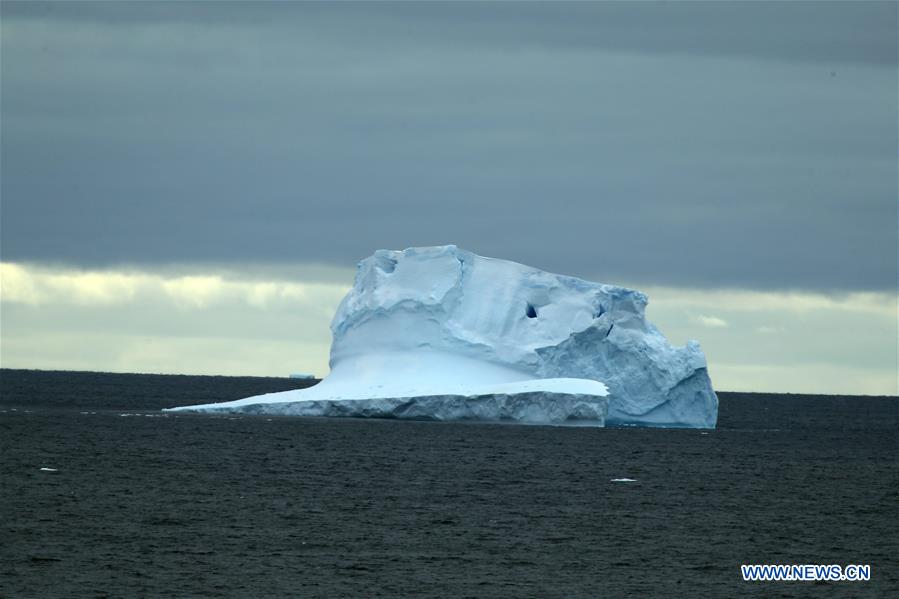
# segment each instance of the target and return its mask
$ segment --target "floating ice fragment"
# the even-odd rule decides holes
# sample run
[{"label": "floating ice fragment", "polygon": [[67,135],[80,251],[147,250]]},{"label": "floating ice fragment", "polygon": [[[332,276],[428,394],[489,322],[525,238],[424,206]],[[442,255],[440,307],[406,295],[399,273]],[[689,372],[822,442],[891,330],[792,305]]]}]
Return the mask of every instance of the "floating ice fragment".
[{"label": "floating ice fragment", "polygon": [[42,467],[41,466],[40,471],[45,472],[51,472],[53,473],[58,472],[58,469],[46,467]]},{"label": "floating ice fragment", "polygon": [[611,479],[610,483],[611,482],[621,482],[626,483],[633,482],[637,482],[637,480],[636,479],[626,478],[614,478],[616,479]]}]

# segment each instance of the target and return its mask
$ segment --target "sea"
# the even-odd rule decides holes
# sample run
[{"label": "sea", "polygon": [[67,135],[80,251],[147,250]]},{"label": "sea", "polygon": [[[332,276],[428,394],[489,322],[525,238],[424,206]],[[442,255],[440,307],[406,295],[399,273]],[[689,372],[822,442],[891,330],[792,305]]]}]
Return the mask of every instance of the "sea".
[{"label": "sea", "polygon": [[[221,401],[305,386],[312,382],[285,378],[124,374],[1,369],[0,374],[0,597],[899,597],[899,398],[720,393],[719,425],[715,430],[568,427],[169,413],[161,408]],[[869,564],[870,581],[745,582],[741,564]]]}]

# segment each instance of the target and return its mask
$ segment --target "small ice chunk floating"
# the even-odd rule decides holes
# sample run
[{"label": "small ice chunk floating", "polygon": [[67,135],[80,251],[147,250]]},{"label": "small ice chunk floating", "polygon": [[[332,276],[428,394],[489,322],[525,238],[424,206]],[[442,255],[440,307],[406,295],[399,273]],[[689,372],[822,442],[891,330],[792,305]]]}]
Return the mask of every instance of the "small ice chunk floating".
[{"label": "small ice chunk floating", "polygon": [[318,384],[305,389],[262,395],[229,402],[172,408],[183,411],[259,413],[285,415],[500,421],[540,424],[613,425],[715,428],[718,404],[699,343],[691,341],[684,347],[673,347],[645,317],[647,297],[639,291],[546,272],[509,261],[482,257],[450,245],[393,251],[379,250],[359,264],[354,285],[333,317],[330,374]]}]

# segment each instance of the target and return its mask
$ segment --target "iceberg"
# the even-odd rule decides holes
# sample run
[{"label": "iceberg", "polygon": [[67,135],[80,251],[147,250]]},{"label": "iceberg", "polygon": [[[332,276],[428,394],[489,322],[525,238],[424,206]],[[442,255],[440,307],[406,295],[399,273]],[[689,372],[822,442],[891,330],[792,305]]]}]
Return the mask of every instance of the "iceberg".
[{"label": "iceberg", "polygon": [[639,291],[551,273],[506,260],[486,258],[450,245],[393,251],[379,250],[358,265],[354,286],[340,304],[331,324],[332,338],[329,376],[313,387],[220,403],[171,408],[179,411],[232,412],[290,415],[500,421],[537,424],[616,425],[715,428],[718,403],[699,344],[691,341],[684,347],[673,347],[645,317],[647,297]]}]

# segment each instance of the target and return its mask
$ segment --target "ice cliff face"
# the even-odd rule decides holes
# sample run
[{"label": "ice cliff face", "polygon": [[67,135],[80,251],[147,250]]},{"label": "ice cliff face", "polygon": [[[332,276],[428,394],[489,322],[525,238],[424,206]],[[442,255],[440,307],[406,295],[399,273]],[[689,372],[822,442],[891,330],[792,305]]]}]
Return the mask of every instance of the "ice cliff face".
[{"label": "ice cliff face", "polygon": [[[526,422],[586,422],[658,426],[715,427],[718,401],[712,389],[704,356],[695,342],[676,349],[643,317],[648,298],[638,291],[552,274],[509,261],[481,257],[451,245],[393,251],[379,250],[359,264],[354,287],[342,301],[332,321],[331,374],[312,388],[189,409],[260,411],[314,415],[375,415],[383,417],[423,417],[429,413],[436,419],[507,419]],[[478,408],[463,409],[466,402]]]},{"label": "ice cliff face", "polygon": [[675,349],[645,317],[647,297],[639,291],[553,274],[508,261],[481,257],[451,245],[395,251],[380,250],[359,264],[354,289],[344,298],[332,322],[331,369],[339,369],[340,363],[366,354],[441,352],[501,366],[533,377],[590,379],[604,382],[610,390],[609,423],[664,426],[715,427],[718,401],[712,389],[704,356],[696,342]]}]

